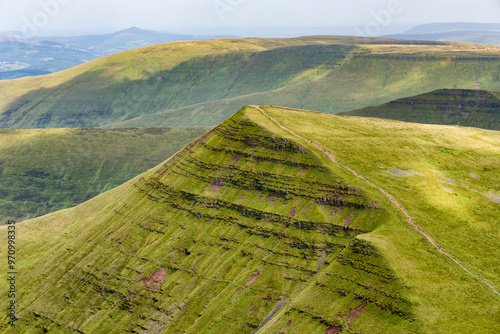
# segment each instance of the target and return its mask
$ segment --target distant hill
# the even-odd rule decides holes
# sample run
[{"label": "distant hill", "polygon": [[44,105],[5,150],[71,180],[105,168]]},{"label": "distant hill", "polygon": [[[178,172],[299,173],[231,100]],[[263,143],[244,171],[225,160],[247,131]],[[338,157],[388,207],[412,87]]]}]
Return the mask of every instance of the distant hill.
[{"label": "distant hill", "polygon": [[493,44],[500,45],[500,24],[459,23],[434,23],[432,24],[420,25],[409,30],[403,33],[397,34],[386,35],[382,37],[389,38],[419,40],[450,41],[474,43]]},{"label": "distant hill", "polygon": [[477,23],[459,22],[451,23],[447,22],[445,23],[434,23],[419,25],[408,30],[406,33],[429,32],[443,31],[450,30],[471,30],[494,31],[500,31],[500,23]]},{"label": "distant hill", "polygon": [[0,80],[20,78],[26,76],[34,76],[58,72],[101,57],[127,50],[173,41],[202,40],[216,37],[187,35],[142,30],[138,28],[132,28],[109,34],[78,36],[67,36],[36,37],[27,40],[22,38],[20,33],[10,32],[0,36]]},{"label": "distant hill", "polygon": [[[473,128],[415,124],[376,119],[343,117],[292,109],[247,106],[169,159],[124,184],[78,206],[17,224],[16,231],[16,327],[8,326],[7,311],[0,314],[0,333],[97,333],[276,334],[280,333],[441,334],[498,334],[500,309],[499,296],[492,287],[500,285],[500,233],[498,228],[500,183],[500,132]],[[10,303],[8,279],[2,279],[0,305],[5,311]],[[0,257],[7,259],[8,247],[0,247]],[[1,226],[0,233],[7,235],[6,226]]]},{"label": "distant hill", "polygon": [[0,224],[5,224],[7,219],[20,221],[77,205],[125,182],[169,157],[189,143],[204,134],[209,128],[155,128],[149,129],[102,130],[98,129],[48,129],[26,130],[0,130]]},{"label": "distant hill", "polygon": [[21,39],[0,35],[0,80],[9,79],[13,79],[26,76],[41,75],[59,71],[78,65],[97,58],[92,52],[84,50],[72,48],[59,43],[44,41],[39,42],[22,40]]},{"label": "distant hill", "polygon": [[137,27],[133,27],[125,30],[107,34],[76,36],[61,36],[37,37],[32,40],[43,41],[47,40],[63,44],[69,47],[88,50],[96,55],[96,57],[101,57],[128,50],[142,47],[176,41],[205,40],[213,38],[219,38],[225,36],[189,35],[143,30]]},{"label": "distant hill", "polygon": [[450,90],[439,90],[417,96],[400,99],[378,106],[368,107],[363,109],[342,113],[342,115],[373,117],[420,123],[432,124],[455,125],[484,128],[485,129],[500,130],[500,106],[499,91],[467,90],[452,89]]},{"label": "distant hill", "polygon": [[207,41],[174,42],[127,51],[106,57],[51,75],[0,82],[0,126],[6,128],[93,127],[215,126],[242,106],[254,103],[318,110],[329,114],[357,109],[444,88],[473,89],[478,86],[483,89],[500,89],[498,66],[500,59],[500,49],[466,44],[429,41],[414,41],[371,38],[324,36],[288,39],[219,39]]}]

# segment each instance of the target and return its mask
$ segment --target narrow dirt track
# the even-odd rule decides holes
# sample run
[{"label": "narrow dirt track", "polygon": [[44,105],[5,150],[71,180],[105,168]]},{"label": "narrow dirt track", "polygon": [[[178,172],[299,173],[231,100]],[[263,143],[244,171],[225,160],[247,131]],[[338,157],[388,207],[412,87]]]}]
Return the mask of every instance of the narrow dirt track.
[{"label": "narrow dirt track", "polygon": [[312,141],[301,136],[284,126],[260,107],[256,105],[249,105],[258,110],[281,128],[293,135],[301,139],[310,143],[315,147],[326,154],[331,161],[348,171],[368,184],[376,188],[386,196],[404,215],[409,223],[420,233],[441,253],[450,259],[459,266],[462,270],[478,279],[494,292],[495,294],[500,295],[496,288],[485,280],[479,275],[477,275],[470,271],[455,258],[440,247],[436,243],[425,231],[416,224],[408,213],[400,203],[384,189],[370,181],[348,166],[340,163],[336,160],[332,153]]}]

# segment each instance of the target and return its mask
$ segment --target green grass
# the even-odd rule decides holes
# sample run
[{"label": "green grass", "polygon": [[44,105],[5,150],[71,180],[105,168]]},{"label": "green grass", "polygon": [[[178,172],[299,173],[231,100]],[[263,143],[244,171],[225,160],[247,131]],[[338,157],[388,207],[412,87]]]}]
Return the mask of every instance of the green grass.
[{"label": "green grass", "polygon": [[154,128],[150,129],[101,130],[97,129],[50,129],[28,130],[0,130],[0,224],[5,224],[8,219],[20,221],[77,205],[125,182],[169,157],[193,140],[202,135],[211,128]]},{"label": "green grass", "polygon": [[456,125],[474,127],[495,130],[500,130],[500,114],[498,110],[500,107],[500,102],[497,95],[499,93],[494,91],[472,90],[461,90],[454,89],[450,90],[440,90],[417,96],[405,98],[394,101],[378,106],[365,108],[344,113],[341,115],[354,116],[373,117],[420,123],[431,124]]},{"label": "green grass", "polygon": [[[308,141],[298,140],[254,108],[246,107],[209,133],[185,148],[174,157],[123,185],[74,208],[18,224],[20,260],[17,328],[9,328],[3,316],[0,328],[5,333],[71,332],[75,331],[116,333],[153,331],[196,333],[275,333],[322,333],[339,328],[344,333],[497,333],[499,320],[499,299],[479,282],[437,252],[381,193],[331,161]],[[408,124],[384,120],[332,116],[318,113],[270,107],[265,109],[290,129],[330,149],[341,163],[347,164],[392,193],[417,221],[439,244],[473,271],[498,286],[500,282],[498,270],[498,205],[484,194],[498,191],[499,132],[468,128]],[[343,227],[346,218],[356,208],[348,229]],[[453,155],[439,148],[450,147],[458,153]],[[1,279],[0,290],[6,290],[6,280]],[[271,320],[261,327],[268,314]]]},{"label": "green grass", "polygon": [[445,88],[473,89],[479,81],[482,89],[500,89],[499,69],[500,49],[468,44],[322,36],[287,39],[228,39],[193,42],[177,42],[128,51],[93,61],[65,71],[45,76],[0,82],[0,92],[4,98],[0,102],[0,126],[12,128],[84,127],[129,127],[217,125],[242,106],[253,103],[312,109],[333,114],[388,102],[396,99]]},{"label": "green grass", "polygon": [[[401,203],[414,219],[438,244],[457,258],[470,270],[482,276],[495,286],[500,286],[499,260],[496,251],[499,247],[499,226],[500,208],[491,195],[499,194],[500,138],[499,132],[467,128],[411,124],[355,117],[337,117],[300,111],[265,108],[281,122],[303,136],[312,140],[333,152],[339,162],[346,164],[388,191]],[[393,221],[374,233],[363,235],[363,239],[373,242],[391,262],[393,267],[414,291],[413,296],[420,306],[415,309],[426,324],[436,326],[427,330],[432,333],[463,332],[468,325],[470,331],[489,332],[496,326],[486,329],[481,321],[475,322],[473,314],[483,314],[485,305],[498,309],[498,300],[490,304],[478,296],[487,292],[480,288],[473,292],[470,286],[466,287],[468,278],[457,276],[459,270],[442,257],[416,245],[417,241],[402,231],[401,222]],[[467,323],[457,322],[457,313],[468,314]],[[397,170],[410,172],[401,173]]]},{"label": "green grass", "polygon": [[[0,90],[6,98],[0,107],[2,127],[29,128],[60,127],[95,127],[145,114],[172,109],[195,103],[217,100],[235,94],[259,92],[278,88],[293,82],[307,81],[323,75],[353,49],[353,46],[322,45],[325,41],[316,39],[278,40],[241,39],[192,42],[177,42],[128,51],[107,57],[61,72],[39,78],[24,78],[20,80],[0,82]],[[268,80],[263,83],[258,78],[263,75],[268,75]],[[313,73],[309,73],[308,68],[318,69]]]},{"label": "green grass", "polygon": [[[112,127],[147,126],[151,124],[160,124],[164,126],[180,126],[193,124],[208,125],[220,122],[241,106],[251,104],[276,105],[315,110],[327,113],[335,114],[389,102],[398,99],[425,93],[439,89],[447,88],[474,89],[479,81],[481,89],[500,89],[498,58],[497,51],[492,52],[481,49],[475,49],[471,46],[450,47],[450,45],[437,46],[388,44],[386,45],[357,45],[357,49],[352,53],[338,66],[332,69],[325,75],[314,80],[290,85],[274,90],[243,95],[235,97],[228,97],[218,101],[206,102],[137,117],[127,121],[106,125]],[[267,75],[261,75],[261,83],[270,79]]]}]

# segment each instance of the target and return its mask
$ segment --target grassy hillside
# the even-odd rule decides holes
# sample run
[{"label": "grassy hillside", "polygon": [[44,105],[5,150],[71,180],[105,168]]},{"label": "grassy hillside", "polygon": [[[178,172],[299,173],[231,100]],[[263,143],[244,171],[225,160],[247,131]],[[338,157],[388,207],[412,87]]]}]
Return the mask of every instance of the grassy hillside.
[{"label": "grassy hillside", "polygon": [[498,93],[494,91],[472,90],[463,90],[454,89],[450,90],[440,90],[412,97],[405,98],[397,100],[378,106],[370,107],[343,113],[340,115],[371,117],[381,118],[412,122],[431,124],[456,125],[482,128],[496,130],[500,130],[500,101]]},{"label": "grassy hillside", "polygon": [[[283,105],[296,108],[311,109],[333,114],[386,103],[396,99],[425,93],[439,89],[448,88],[474,89],[477,87],[489,89],[500,89],[498,55],[494,52],[478,49],[474,46],[452,47],[448,46],[368,45],[357,45],[358,49],[339,66],[317,80],[295,84],[269,91],[225,98],[219,101],[203,103],[134,118],[130,120],[109,125],[113,127],[147,126],[151,124],[159,124],[163,126],[183,126],[191,124],[210,125],[225,119],[232,111],[244,105],[255,103],[267,105]],[[260,80],[265,82],[266,76],[262,75]]]},{"label": "grassy hillside", "polygon": [[313,109],[329,113],[347,111],[444,88],[474,89],[477,85],[485,89],[500,89],[499,68],[500,49],[470,44],[451,44],[440,42],[423,42],[381,39],[321,36],[290,39],[228,39],[194,42],[177,42],[128,51],[97,60],[63,72],[41,77],[0,82],[0,126],[14,128],[83,127],[178,126],[217,125],[245,104],[256,103]]},{"label": "grassy hillside", "polygon": [[[2,332],[117,333],[134,332],[189,333],[497,333],[500,307],[498,295],[443,255],[414,228],[380,190],[352,174],[343,164],[355,169],[394,195],[420,225],[444,248],[477,275],[498,286],[499,276],[498,188],[500,136],[499,132],[468,128],[407,124],[384,120],[341,117],[281,108],[264,108],[271,115],[304,139],[284,130],[256,108],[246,107],[202,138],[192,143],[174,157],[123,185],[77,207],[18,224],[19,248],[24,253],[17,266],[19,272],[17,328],[8,327],[4,317],[0,323]],[[332,151],[339,165],[327,157],[318,144]],[[0,288],[6,290],[6,279],[1,279]]]},{"label": "grassy hillside", "polygon": [[132,49],[175,41],[203,40],[217,38],[217,36],[187,35],[149,31],[133,27],[128,29],[108,34],[75,36],[36,36],[27,40],[20,37],[11,37],[0,34],[0,80],[11,79],[47,74],[64,70],[104,56]]},{"label": "grassy hillside", "polygon": [[209,128],[155,128],[151,129],[129,129],[117,130],[77,129],[0,130],[0,221],[2,225],[9,219],[19,221],[74,206],[113,188],[127,181],[169,157],[193,140],[204,134]]},{"label": "grassy hillside", "polygon": [[[242,39],[193,42],[177,42],[128,51],[101,59],[66,71],[41,78],[27,78],[13,81],[0,82],[0,91],[6,98],[0,107],[3,114],[0,121],[3,127],[92,127],[127,119],[144,114],[172,109],[195,103],[217,100],[239,91],[250,93],[281,87],[294,80],[302,81],[319,75],[315,73],[305,73],[303,78],[294,79],[293,76],[303,73],[305,67],[326,66],[323,72],[337,64],[352,47],[320,45],[322,41]],[[263,83],[257,78],[267,74],[269,79]]]}]

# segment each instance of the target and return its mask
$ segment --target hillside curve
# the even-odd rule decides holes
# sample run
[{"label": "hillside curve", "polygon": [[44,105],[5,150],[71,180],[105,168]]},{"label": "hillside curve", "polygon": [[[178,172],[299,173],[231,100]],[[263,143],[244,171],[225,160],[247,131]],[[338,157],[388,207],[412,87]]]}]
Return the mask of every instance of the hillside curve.
[{"label": "hillside curve", "polygon": [[495,287],[480,276],[470,271],[458,260],[439,246],[422,228],[417,225],[409,214],[399,202],[390,194],[384,189],[370,181],[357,172],[353,169],[346,165],[338,162],[335,158],[334,155],[325,148],[299,135],[282,124],[270,115],[259,106],[255,105],[249,105],[252,107],[257,109],[279,126],[280,128],[305,141],[310,142],[313,146],[322,151],[327,155],[332,162],[340,166],[365,182],[371,186],[376,188],[385,195],[385,197],[391,201],[403,214],[406,218],[407,222],[409,223],[421,234],[442,254],[449,258],[468,274],[473,276],[479,280],[495,293],[496,295],[500,296],[500,294]]}]

